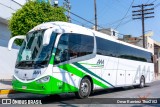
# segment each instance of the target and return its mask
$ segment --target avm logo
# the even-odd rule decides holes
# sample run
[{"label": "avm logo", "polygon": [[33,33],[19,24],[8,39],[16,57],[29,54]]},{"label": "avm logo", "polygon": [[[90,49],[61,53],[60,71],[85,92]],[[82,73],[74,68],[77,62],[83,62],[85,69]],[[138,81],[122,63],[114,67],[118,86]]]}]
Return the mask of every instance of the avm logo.
[{"label": "avm logo", "polygon": [[37,70],[35,70],[33,74],[34,75],[42,74],[41,73],[41,71]]},{"label": "avm logo", "polygon": [[102,65],[104,65],[104,60],[100,59],[97,61],[97,64]]}]

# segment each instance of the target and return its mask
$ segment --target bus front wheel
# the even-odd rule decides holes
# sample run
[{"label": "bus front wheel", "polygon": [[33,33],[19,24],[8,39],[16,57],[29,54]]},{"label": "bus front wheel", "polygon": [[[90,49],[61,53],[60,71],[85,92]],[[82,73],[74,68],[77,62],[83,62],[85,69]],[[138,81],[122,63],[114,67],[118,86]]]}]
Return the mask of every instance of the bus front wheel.
[{"label": "bus front wheel", "polygon": [[75,93],[76,97],[82,99],[82,98],[86,98],[90,95],[91,91],[91,83],[89,79],[85,77],[86,78],[83,78],[80,84],[79,91]]}]

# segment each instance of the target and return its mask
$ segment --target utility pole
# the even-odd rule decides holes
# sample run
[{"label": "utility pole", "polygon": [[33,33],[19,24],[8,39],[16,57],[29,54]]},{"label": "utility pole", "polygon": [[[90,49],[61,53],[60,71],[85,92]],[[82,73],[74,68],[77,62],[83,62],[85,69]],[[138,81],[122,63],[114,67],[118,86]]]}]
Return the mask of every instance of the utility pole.
[{"label": "utility pole", "polygon": [[64,4],[63,2],[64,7],[68,12],[67,18],[68,16],[68,22],[71,22],[70,13],[71,7],[70,0],[64,0]]},{"label": "utility pole", "polygon": [[154,10],[154,8],[147,8],[146,10],[146,7],[152,6],[155,4],[141,4],[143,5],[132,6],[132,8],[137,8],[138,7],[141,9],[134,11],[132,11],[132,14],[133,20],[141,19],[142,21],[142,29],[143,43],[143,48],[147,48],[145,46],[145,19],[149,18],[153,18],[155,17],[151,15],[155,13],[151,10]]},{"label": "utility pole", "polygon": [[97,32],[97,11],[96,0],[94,0],[94,9],[95,21],[95,29]]}]

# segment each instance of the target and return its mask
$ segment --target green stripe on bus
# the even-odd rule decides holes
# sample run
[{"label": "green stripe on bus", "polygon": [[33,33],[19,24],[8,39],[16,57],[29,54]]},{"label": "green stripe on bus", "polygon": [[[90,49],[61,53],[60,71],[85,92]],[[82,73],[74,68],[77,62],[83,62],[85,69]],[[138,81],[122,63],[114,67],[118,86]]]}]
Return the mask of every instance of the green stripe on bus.
[{"label": "green stripe on bus", "polygon": [[73,74],[77,76],[82,78],[85,74],[86,76],[86,74],[74,67],[68,64],[63,64],[65,65],[61,65],[58,67]]},{"label": "green stripe on bus", "polygon": [[[76,87],[69,84],[65,82],[54,77],[51,78],[53,78],[52,81],[53,87],[52,88],[53,92],[63,93],[66,92],[74,92],[78,91],[78,87],[77,89]],[[59,87],[58,85],[59,83]],[[60,89],[60,87],[61,87],[61,88]]]},{"label": "green stripe on bus", "polygon": [[[13,88],[15,90],[23,92],[27,92],[39,94],[58,94],[68,92],[77,92],[78,90],[78,88],[65,82],[54,77],[50,76],[50,82],[42,83],[38,83],[40,82],[35,81],[28,83],[23,83],[17,80],[12,80]],[[26,89],[21,88],[24,86],[26,86]]]},{"label": "green stripe on bus", "polygon": [[49,64],[52,64],[53,66],[54,62],[54,55],[52,55],[50,60]]},{"label": "green stripe on bus", "polygon": [[[76,68],[68,64],[64,64],[66,65],[61,65],[58,67],[73,74],[77,76],[82,78],[83,77],[86,75],[88,74],[86,74],[80,70],[79,70]],[[108,88],[108,86],[107,86],[101,82],[93,78],[91,79],[93,79],[93,83],[103,88]]]},{"label": "green stripe on bus", "polygon": [[95,64],[85,63],[78,63],[80,64],[89,65],[95,67],[103,67],[104,65]]},{"label": "green stripe on bus", "polygon": [[91,79],[93,79],[93,83],[103,88],[110,88],[104,84],[93,78]]},{"label": "green stripe on bus", "polygon": [[114,87],[114,86],[102,78],[97,75],[86,68],[80,64],[78,63],[73,63],[74,65],[81,69],[85,71],[93,76],[94,76],[104,82],[108,84],[113,87]]},{"label": "green stripe on bus", "polygon": [[56,48],[54,48],[53,51],[49,64],[53,64],[52,65],[54,64],[54,59],[56,51]]}]

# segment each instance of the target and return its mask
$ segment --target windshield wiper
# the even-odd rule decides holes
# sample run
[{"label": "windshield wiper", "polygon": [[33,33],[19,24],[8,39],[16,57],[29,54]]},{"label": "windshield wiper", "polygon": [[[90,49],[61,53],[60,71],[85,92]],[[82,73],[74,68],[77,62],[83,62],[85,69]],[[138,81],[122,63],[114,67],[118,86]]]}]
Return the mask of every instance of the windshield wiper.
[{"label": "windshield wiper", "polygon": [[16,67],[17,67],[21,66],[25,64],[25,61],[21,61],[17,63],[16,62]]},{"label": "windshield wiper", "polygon": [[44,60],[46,61],[21,61],[16,64],[16,67],[19,68],[33,68],[31,67],[38,68],[42,68],[46,67],[46,66],[48,63],[48,61]]},{"label": "windshield wiper", "polygon": [[35,62],[35,66],[38,67],[46,67],[46,66],[48,63],[48,61],[44,60],[46,61],[39,61]]},{"label": "windshield wiper", "polygon": [[21,68],[26,67],[32,67],[34,65],[34,61],[21,61],[17,63],[16,66],[17,67],[23,67]]}]

